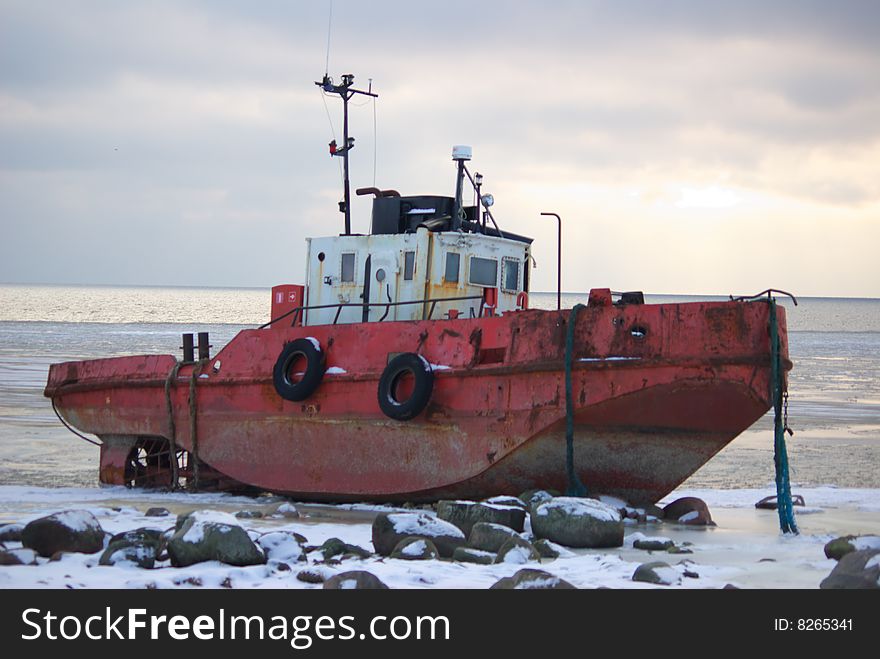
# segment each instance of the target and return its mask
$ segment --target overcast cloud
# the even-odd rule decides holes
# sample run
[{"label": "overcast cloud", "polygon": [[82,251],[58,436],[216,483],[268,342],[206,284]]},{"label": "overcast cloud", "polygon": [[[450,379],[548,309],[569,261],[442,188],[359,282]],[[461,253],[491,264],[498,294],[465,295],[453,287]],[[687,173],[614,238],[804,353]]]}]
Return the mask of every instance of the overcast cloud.
[{"label": "overcast cloud", "polygon": [[[331,76],[354,72],[358,86],[375,85],[378,140],[374,142],[373,104],[352,108],[353,186],[373,185],[375,146],[377,185],[413,194],[452,194],[451,145],[470,143],[503,227],[536,237],[535,290],[555,287],[555,227],[538,213],[557,210],[565,220],[564,280],[567,291],[599,286],[671,293],[753,293],[773,285],[805,295],[880,296],[880,176],[880,2],[411,2],[334,0],[329,62]],[[327,142],[341,132],[341,105],[312,84],[325,73],[329,1],[45,2],[0,2],[0,282],[267,286],[304,279],[304,237],[341,232],[339,162],[327,155]],[[354,206],[354,230],[368,230],[370,203],[360,198]]]}]

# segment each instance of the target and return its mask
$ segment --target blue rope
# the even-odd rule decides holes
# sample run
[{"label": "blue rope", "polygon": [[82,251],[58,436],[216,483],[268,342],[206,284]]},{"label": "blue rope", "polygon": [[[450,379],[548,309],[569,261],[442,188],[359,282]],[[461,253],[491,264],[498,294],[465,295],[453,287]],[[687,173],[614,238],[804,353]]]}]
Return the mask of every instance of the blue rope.
[{"label": "blue rope", "polygon": [[575,471],[574,466],[573,436],[574,432],[574,407],[573,403],[571,375],[574,347],[574,331],[578,312],[586,306],[582,304],[576,304],[571,310],[568,321],[564,364],[565,370],[566,418],[566,469],[568,480],[567,496],[585,497],[588,493],[587,489],[580,481]]},{"label": "blue rope", "polygon": [[785,439],[785,431],[782,415],[782,403],[784,387],[784,371],[782,364],[777,318],[776,300],[771,298],[769,302],[769,316],[771,352],[771,373],[770,392],[774,408],[774,458],[776,477],[777,501],[777,507],[781,529],[783,533],[799,533],[794,517],[793,506],[790,488],[789,467]]}]

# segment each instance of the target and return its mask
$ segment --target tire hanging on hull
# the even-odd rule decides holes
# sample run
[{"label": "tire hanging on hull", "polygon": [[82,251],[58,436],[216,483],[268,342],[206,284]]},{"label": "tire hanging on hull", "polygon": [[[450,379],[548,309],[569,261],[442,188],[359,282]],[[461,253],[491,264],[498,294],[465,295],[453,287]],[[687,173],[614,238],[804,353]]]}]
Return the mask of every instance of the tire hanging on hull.
[{"label": "tire hanging on hull", "polygon": [[[391,360],[385,369],[380,379],[377,394],[379,405],[384,414],[390,418],[403,421],[412,419],[424,410],[430,400],[433,389],[433,372],[429,363],[420,355],[413,353],[402,353]],[[413,380],[411,394],[406,398],[400,401],[398,390],[401,380],[410,374]]]},{"label": "tire hanging on hull", "polygon": [[[313,394],[317,389],[323,377],[325,369],[325,355],[317,341],[309,338],[299,338],[285,345],[276,362],[273,371],[273,384],[278,394],[286,400],[297,402],[304,400]],[[306,365],[302,371],[292,372],[300,359],[305,359]]]}]

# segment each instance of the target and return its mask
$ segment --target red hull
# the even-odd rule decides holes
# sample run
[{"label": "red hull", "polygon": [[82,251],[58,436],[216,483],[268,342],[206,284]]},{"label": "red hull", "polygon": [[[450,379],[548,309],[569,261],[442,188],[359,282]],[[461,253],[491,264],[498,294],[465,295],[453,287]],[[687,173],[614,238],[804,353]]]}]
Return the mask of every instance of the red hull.
[{"label": "red hull", "polygon": [[[265,329],[243,331],[203,367],[204,375],[195,378],[195,401],[189,401],[193,365],[182,366],[170,389],[176,444],[228,479],[266,490],[317,500],[430,500],[442,497],[479,497],[540,487],[565,490],[565,388],[563,376],[566,326],[570,312],[531,310],[491,318],[292,327],[279,322]],[[591,492],[610,494],[638,503],[655,502],[678,485],[770,408],[769,304],[761,302],[708,302],[660,305],[589,306],[577,316],[572,380],[575,410],[575,467]],[[139,438],[169,438],[172,434],[164,385],[176,361],[172,356],[138,356],[52,365],[46,392],[72,426],[103,438],[101,481],[121,484],[131,448]],[[438,366],[428,407],[412,421],[397,421],[384,416],[377,402],[378,381],[390,358],[400,352],[416,352]],[[329,371],[314,394],[300,403],[282,399],[273,387],[272,369],[285,344],[299,337],[316,337],[326,353]],[[788,368],[784,310],[778,309],[782,354]],[[193,412],[197,430],[193,443]]]}]

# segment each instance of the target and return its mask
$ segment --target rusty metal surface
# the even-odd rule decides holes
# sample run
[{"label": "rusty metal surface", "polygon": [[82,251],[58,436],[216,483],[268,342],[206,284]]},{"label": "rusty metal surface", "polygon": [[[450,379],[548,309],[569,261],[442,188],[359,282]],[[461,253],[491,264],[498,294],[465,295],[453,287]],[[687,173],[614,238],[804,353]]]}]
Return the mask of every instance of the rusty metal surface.
[{"label": "rusty metal surface", "polygon": [[[265,489],[328,500],[428,498],[517,492],[528,487],[552,487],[564,478],[561,425],[565,413],[562,368],[567,312],[529,310],[492,318],[270,328],[243,331],[213,358],[223,363],[219,373],[207,367],[198,381],[198,453],[203,461],[232,479]],[[770,408],[768,311],[766,303],[704,302],[684,304],[587,307],[578,316],[573,375],[576,411],[576,461],[582,480],[635,501],[662,497]],[[169,423],[164,398],[164,381],[176,361],[169,356],[122,358],[52,365],[46,391],[76,428],[95,434],[168,436]],[[425,411],[410,422],[393,421],[382,414],[377,401],[377,385],[390,353],[417,352],[437,367],[433,395]],[[328,371],[317,391],[304,402],[285,401],[275,393],[270,374],[284,344],[304,335],[317,338],[326,353]],[[171,390],[179,447],[191,451],[188,394],[192,366],[182,366]],[[101,472],[117,470],[119,458],[109,451]],[[784,315],[779,309],[783,356],[788,357]]]}]

